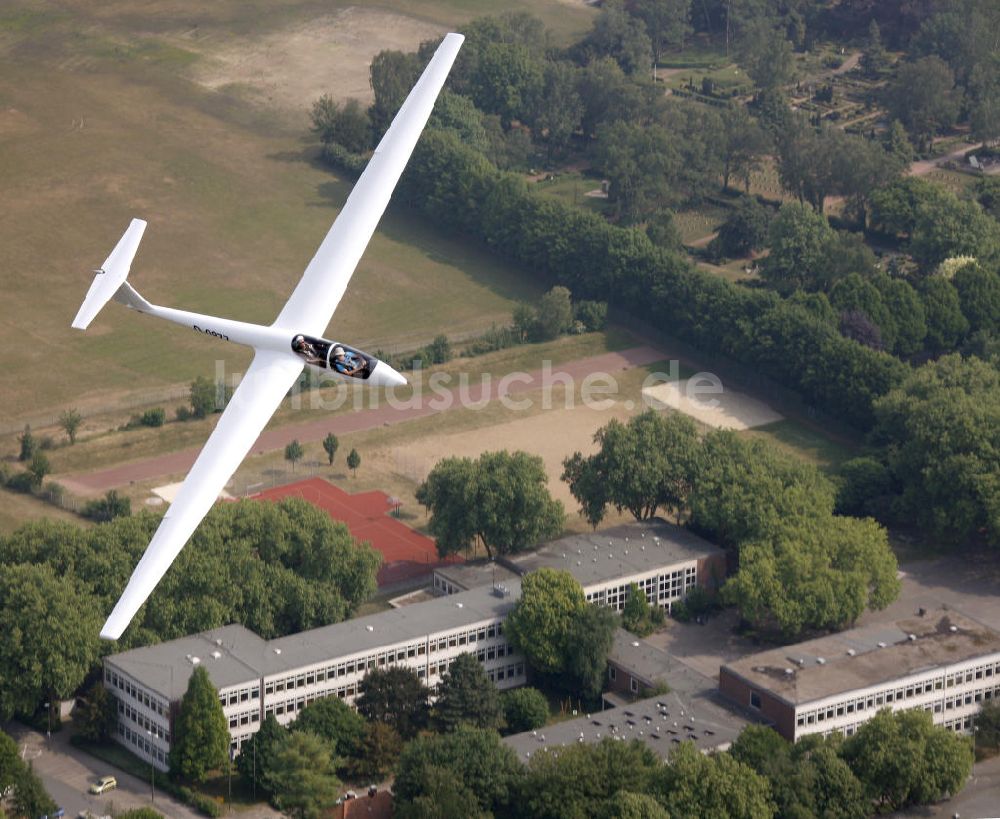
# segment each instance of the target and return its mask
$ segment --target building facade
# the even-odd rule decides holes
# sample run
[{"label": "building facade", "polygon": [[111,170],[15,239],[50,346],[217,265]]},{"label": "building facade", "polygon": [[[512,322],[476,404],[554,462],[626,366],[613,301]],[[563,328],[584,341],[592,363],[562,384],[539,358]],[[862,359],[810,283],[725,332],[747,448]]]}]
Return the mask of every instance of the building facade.
[{"label": "building facade", "polygon": [[898,711],[919,707],[931,713],[934,723],[957,731],[969,732],[982,704],[1000,696],[1000,635],[952,611],[937,611],[887,624],[862,628],[744,658],[720,669],[719,691],[736,703],[758,713],[790,742],[813,733],[851,735],[883,707]]}]

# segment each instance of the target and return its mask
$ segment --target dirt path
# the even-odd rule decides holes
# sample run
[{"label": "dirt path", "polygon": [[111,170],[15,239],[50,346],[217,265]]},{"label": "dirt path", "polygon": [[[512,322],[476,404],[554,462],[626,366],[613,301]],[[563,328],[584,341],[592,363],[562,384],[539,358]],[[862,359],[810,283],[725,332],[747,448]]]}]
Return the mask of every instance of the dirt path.
[{"label": "dirt path", "polygon": [[[541,370],[524,374],[516,381],[479,382],[447,392],[452,407],[496,400],[502,395],[511,395],[540,388],[546,380],[558,383],[557,379],[572,379],[574,383],[593,373],[613,373],[636,366],[642,366],[666,358],[666,354],[650,346],[643,346],[574,361],[553,367],[548,373]],[[442,412],[441,403],[435,400],[433,395],[416,406],[396,408],[386,405],[325,418],[321,418],[262,432],[251,451],[260,453],[282,449],[294,439],[307,443],[320,441],[330,432],[340,435],[401,423]],[[201,447],[184,450],[91,473],[59,477],[59,481],[73,494],[89,496],[131,483],[162,477],[190,470]]]}]

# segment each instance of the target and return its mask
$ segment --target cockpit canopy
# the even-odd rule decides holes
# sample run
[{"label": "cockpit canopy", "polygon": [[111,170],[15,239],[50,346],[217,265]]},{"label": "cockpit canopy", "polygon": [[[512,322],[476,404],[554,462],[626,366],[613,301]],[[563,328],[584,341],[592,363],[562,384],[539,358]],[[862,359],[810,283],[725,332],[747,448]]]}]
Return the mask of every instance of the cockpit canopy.
[{"label": "cockpit canopy", "polygon": [[294,352],[305,360],[307,364],[334,372],[346,377],[368,379],[373,372],[378,361],[375,357],[343,343],[302,334],[292,337],[291,347]]}]

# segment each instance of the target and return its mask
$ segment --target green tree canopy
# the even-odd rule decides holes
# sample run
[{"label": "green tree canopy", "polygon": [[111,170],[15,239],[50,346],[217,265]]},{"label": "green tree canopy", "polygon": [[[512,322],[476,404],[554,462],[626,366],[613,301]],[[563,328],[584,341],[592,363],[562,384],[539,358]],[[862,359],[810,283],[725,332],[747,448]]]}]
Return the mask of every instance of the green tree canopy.
[{"label": "green tree canopy", "polygon": [[566,332],[571,328],[573,320],[573,311],[570,292],[566,287],[556,286],[543,295],[539,301],[536,313],[536,319],[540,340],[551,340]]},{"label": "green tree canopy", "polygon": [[332,466],[339,446],[339,441],[337,437],[334,433],[330,432],[324,439],[322,443],[324,449],[328,457],[329,465]]},{"label": "green tree canopy", "polygon": [[60,414],[59,421],[59,425],[66,433],[71,445],[75,444],[76,436],[83,419],[79,411],[74,408],[67,410]]},{"label": "green tree canopy", "polygon": [[964,359],[955,353],[930,362],[913,371],[901,386],[876,401],[876,424],[871,441],[882,446],[893,478],[904,489],[898,503],[900,514],[945,542],[958,543],[983,530],[991,543],[1000,543],[1000,491],[996,479],[996,454],[1000,449],[1000,375],[994,367],[975,358]]},{"label": "green tree canopy", "polygon": [[606,175],[609,181],[608,200],[614,206],[616,215],[627,223],[639,221],[664,207],[671,205],[677,197],[670,184],[679,171],[681,162],[676,143],[664,127],[633,122],[617,121],[598,128],[594,152],[595,166]]},{"label": "green tree canopy", "polygon": [[383,779],[391,773],[403,748],[403,741],[398,732],[391,726],[383,722],[367,722],[356,756],[351,762],[349,767],[354,775],[368,779]]},{"label": "green tree canopy", "polygon": [[325,741],[332,758],[353,756],[357,754],[365,732],[365,723],[363,718],[353,709],[336,696],[329,696],[314,701],[306,706],[298,715],[291,727],[292,732],[306,731]]},{"label": "green tree canopy", "polygon": [[43,700],[71,698],[98,660],[100,648],[98,638],[101,616],[95,600],[87,596],[83,586],[73,576],[60,576],[50,564],[15,563],[6,565],[0,571],[0,622],[5,624],[0,630],[0,668],[7,669],[0,677],[0,718],[7,719],[16,714],[31,715]]},{"label": "green tree canopy", "polygon": [[843,756],[864,786],[867,796],[890,810],[898,810],[910,805],[928,803],[958,793],[964,785],[972,769],[973,761],[972,745],[968,738],[957,735],[945,728],[933,725],[931,714],[920,709],[912,709],[896,713],[884,708],[873,718],[861,725],[855,734],[844,743]]},{"label": "green tree canopy", "polygon": [[297,439],[296,439],[286,444],[284,451],[284,458],[292,464],[293,472],[296,464],[304,455],[304,449]]},{"label": "green tree canopy", "polygon": [[961,101],[961,94],[955,90],[954,75],[948,65],[937,56],[929,56],[902,65],[885,92],[884,99],[891,117],[902,122],[908,131],[922,146],[926,145],[934,134],[953,124],[958,115]]},{"label": "green tree canopy", "polygon": [[939,353],[954,350],[960,339],[968,333],[969,323],[963,314],[957,290],[950,282],[941,277],[931,276],[922,280],[919,285],[919,291],[925,312],[927,329],[926,345],[931,351]]},{"label": "green tree canopy", "polygon": [[608,655],[612,646],[614,632],[619,624],[617,615],[609,608],[596,605],[588,605],[574,615],[567,632],[564,665],[563,684],[568,691],[591,701],[598,700],[606,677]]},{"label": "green tree canopy", "polygon": [[294,732],[275,750],[266,773],[266,785],[271,793],[274,804],[284,813],[297,819],[320,819],[335,803],[340,783],[335,774],[333,761],[328,747],[320,738],[306,732]]},{"label": "green tree canopy", "polygon": [[602,10],[594,20],[592,29],[578,47],[588,59],[601,56],[612,57],[626,73],[634,73],[647,70],[652,64],[653,46],[643,21],[632,16],[626,9],[622,0],[610,0],[602,5]]},{"label": "green tree canopy", "polygon": [[472,653],[463,653],[453,660],[448,669],[442,676],[436,690],[437,698],[434,708],[434,718],[444,731],[452,731],[462,724],[480,728],[499,728],[502,714],[499,692],[487,676],[482,665]]},{"label": "green tree canopy", "polygon": [[595,527],[603,518],[606,506],[611,503],[618,511],[627,510],[638,520],[650,519],[661,508],[678,512],[686,505],[698,444],[697,430],[690,418],[679,413],[665,415],[648,410],[623,424],[615,419],[597,431],[594,441],[600,446],[599,452],[585,458],[579,452],[564,461],[563,477],[588,520]]},{"label": "green tree canopy", "polygon": [[359,686],[360,695],[356,703],[359,713],[367,719],[383,722],[391,726],[404,738],[411,738],[427,724],[429,713],[428,697],[429,691],[414,670],[399,665],[383,669],[377,668],[369,671]]},{"label": "green tree canopy", "polygon": [[502,743],[498,734],[494,731],[463,726],[448,734],[420,736],[406,746],[398,762],[393,789],[401,808],[428,794],[428,787],[433,786],[437,780],[428,774],[428,769],[437,768],[447,772],[456,782],[462,783],[475,797],[482,812],[496,811],[510,804],[521,775],[521,766],[513,750]]},{"label": "green tree canopy", "polygon": [[179,712],[174,722],[173,739],[170,756],[171,775],[203,783],[209,772],[225,765],[228,759],[230,740],[228,724],[218,697],[218,693],[203,665],[194,668],[187,689],[181,701]]},{"label": "green tree canopy", "polygon": [[429,528],[436,539],[439,554],[443,556],[468,548],[477,535],[491,556],[524,550],[561,533],[564,517],[563,504],[552,499],[546,486],[547,478],[542,458],[522,452],[486,452],[474,461],[467,458],[445,458],[438,462],[417,490],[415,498],[431,512]]},{"label": "green tree canopy", "polygon": [[824,216],[810,208],[797,203],[785,203],[771,222],[768,243],[770,253],[761,265],[761,277],[781,292],[791,292],[798,288],[825,289],[826,277],[825,273],[828,268],[827,250],[836,235]]},{"label": "green tree canopy", "polygon": [[357,470],[361,464],[361,457],[356,448],[352,448],[347,457],[347,461],[346,462],[349,469],[356,475]]},{"label": "green tree canopy", "polygon": [[48,793],[29,761],[28,765],[23,765],[14,777],[13,808],[14,815],[26,819],[51,815],[57,810],[57,805]]},{"label": "green tree canopy", "polygon": [[193,415],[197,418],[203,418],[217,411],[217,405],[218,391],[215,383],[205,376],[199,376],[190,386],[190,399]]},{"label": "green tree canopy", "polygon": [[571,629],[577,617],[586,607],[585,597],[579,584],[568,571],[543,568],[526,575],[522,580],[521,597],[507,618],[505,630],[512,643],[524,654],[533,668],[544,673],[559,673],[564,671]]},{"label": "green tree canopy", "polygon": [[685,742],[671,754],[669,763],[658,770],[654,779],[653,792],[672,818],[681,819],[710,816],[720,819],[769,819],[775,814],[768,780],[726,752],[708,756],[701,754],[691,742]]},{"label": "green tree canopy", "polygon": [[652,751],[637,740],[622,742],[607,736],[598,744],[576,743],[559,748],[546,748],[532,753],[521,787],[520,806],[524,816],[534,819],[586,819],[593,816],[623,815],[614,812],[622,791],[642,793],[648,790],[655,773],[660,767],[660,761]]},{"label": "green tree canopy", "polygon": [[959,298],[962,312],[968,322],[971,332],[982,331],[1000,337],[1000,273],[994,270],[988,270],[977,264],[968,264],[956,272],[952,281]]},{"label": "green tree canopy", "polygon": [[743,257],[763,247],[767,238],[769,217],[768,212],[753,196],[741,196],[736,206],[719,229],[718,238],[723,254],[730,257]]},{"label": "green tree canopy", "polygon": [[269,782],[267,776],[277,751],[288,738],[288,731],[280,725],[273,713],[268,713],[258,731],[242,743],[240,753],[236,760],[236,767],[241,777],[253,790],[254,795],[259,790],[262,794],[269,793]]},{"label": "green tree canopy", "polygon": [[545,725],[549,716],[549,708],[548,701],[543,693],[535,688],[525,686],[505,691],[501,695],[502,709],[507,732],[518,733],[539,728]]},{"label": "green tree canopy", "polygon": [[335,143],[353,153],[362,153],[370,147],[371,141],[369,115],[356,98],[350,98],[341,105],[325,94],[314,103],[311,111],[312,129],[319,137],[325,147]]}]

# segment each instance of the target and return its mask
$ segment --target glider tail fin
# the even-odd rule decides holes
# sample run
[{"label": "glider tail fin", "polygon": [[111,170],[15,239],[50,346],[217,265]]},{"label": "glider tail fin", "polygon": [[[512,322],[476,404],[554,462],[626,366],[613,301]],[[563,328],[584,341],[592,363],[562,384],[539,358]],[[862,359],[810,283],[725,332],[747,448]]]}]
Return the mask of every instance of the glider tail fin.
[{"label": "glider tail fin", "polygon": [[95,272],[95,277],[81,306],[71,326],[77,329],[86,329],[107,302],[120,293],[118,300],[138,309],[148,308],[149,304],[125,282],[147,223],[139,219],[133,219],[125,232],[100,269]]}]

